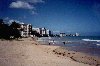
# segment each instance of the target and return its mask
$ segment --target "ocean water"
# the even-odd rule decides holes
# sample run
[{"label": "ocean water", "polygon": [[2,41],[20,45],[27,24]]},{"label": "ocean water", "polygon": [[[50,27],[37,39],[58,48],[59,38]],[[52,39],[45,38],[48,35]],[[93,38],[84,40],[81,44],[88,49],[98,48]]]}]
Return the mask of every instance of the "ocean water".
[{"label": "ocean water", "polygon": [[[49,45],[50,42],[50,45],[54,45],[55,46],[56,45],[64,47],[68,49],[69,50],[81,52],[90,54],[95,56],[99,56],[100,58],[100,36],[78,36],[74,37],[44,37],[38,38],[38,40],[37,41],[44,45]],[[65,43],[66,44],[63,43],[64,41]]]}]

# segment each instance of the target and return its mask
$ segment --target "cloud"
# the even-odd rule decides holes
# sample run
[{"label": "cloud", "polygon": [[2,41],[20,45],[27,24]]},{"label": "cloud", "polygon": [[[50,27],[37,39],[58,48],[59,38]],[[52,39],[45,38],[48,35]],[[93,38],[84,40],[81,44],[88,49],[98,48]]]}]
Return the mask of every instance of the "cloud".
[{"label": "cloud", "polygon": [[27,2],[23,1],[15,1],[17,2],[13,2],[10,4],[10,8],[16,8],[29,9],[34,9],[34,7]]},{"label": "cloud", "polygon": [[59,33],[61,31],[53,31],[53,33]]},{"label": "cloud", "polygon": [[10,19],[9,22],[10,24],[15,21],[16,23],[20,23],[20,21],[12,19]]},{"label": "cloud", "polygon": [[40,3],[45,3],[45,1],[41,0],[13,0],[13,1],[10,5],[9,7],[11,8],[15,8],[20,9],[18,8],[23,9],[29,9],[27,10],[31,11],[32,16],[33,15],[38,13],[34,11],[36,11],[36,9],[34,5]]},{"label": "cloud", "polygon": [[23,1],[31,3],[44,3],[44,1],[42,0],[21,0],[19,1]]},{"label": "cloud", "polygon": [[34,11],[32,11],[32,15],[38,14]]},{"label": "cloud", "polygon": [[5,17],[4,20],[9,20],[10,18],[9,17]]}]

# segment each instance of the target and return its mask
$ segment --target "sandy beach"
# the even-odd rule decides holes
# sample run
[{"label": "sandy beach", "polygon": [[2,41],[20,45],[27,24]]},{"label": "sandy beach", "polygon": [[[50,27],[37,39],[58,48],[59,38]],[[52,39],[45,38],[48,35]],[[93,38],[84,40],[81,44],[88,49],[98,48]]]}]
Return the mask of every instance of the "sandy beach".
[{"label": "sandy beach", "polygon": [[[37,42],[33,40],[30,38],[25,38],[23,39],[22,39],[18,41],[15,40],[11,41],[5,41],[7,40],[1,41],[0,39],[0,66],[99,66],[99,63],[100,61],[96,60],[95,62],[93,60],[88,62],[92,62],[92,61],[95,63],[91,63],[89,64],[84,62],[79,62],[80,58],[79,58],[80,56],[81,55],[84,55],[80,53],[80,54],[78,53],[75,54],[75,52],[71,52],[71,51],[68,52],[69,56],[65,53],[66,54],[61,54],[66,51],[63,50],[63,52],[61,48],[59,50],[59,46],[53,46],[45,45],[41,45]],[[88,61],[87,59],[82,56],[83,58],[85,58],[81,60],[85,60],[84,59],[86,60],[87,60],[86,62]],[[71,53],[73,53],[73,57],[72,55]],[[77,57],[75,56],[78,56],[78,58]],[[75,59],[77,58],[77,60]]]},{"label": "sandy beach", "polygon": [[91,65],[98,66],[100,65],[100,57],[99,56],[95,56],[84,53],[76,51],[66,50],[66,48],[62,47],[58,47],[60,48],[56,48],[56,49],[52,51],[56,54],[59,55],[66,57],[69,57],[73,60],[77,62]]}]

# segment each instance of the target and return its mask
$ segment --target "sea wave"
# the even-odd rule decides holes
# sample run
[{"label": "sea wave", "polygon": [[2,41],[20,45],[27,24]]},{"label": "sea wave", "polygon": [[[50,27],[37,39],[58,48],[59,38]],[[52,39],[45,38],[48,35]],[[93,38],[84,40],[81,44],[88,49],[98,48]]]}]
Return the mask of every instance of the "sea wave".
[{"label": "sea wave", "polygon": [[100,46],[100,44],[95,44],[98,46]]},{"label": "sea wave", "polygon": [[100,40],[96,40],[86,39],[81,39],[84,41],[93,41],[100,42]]}]

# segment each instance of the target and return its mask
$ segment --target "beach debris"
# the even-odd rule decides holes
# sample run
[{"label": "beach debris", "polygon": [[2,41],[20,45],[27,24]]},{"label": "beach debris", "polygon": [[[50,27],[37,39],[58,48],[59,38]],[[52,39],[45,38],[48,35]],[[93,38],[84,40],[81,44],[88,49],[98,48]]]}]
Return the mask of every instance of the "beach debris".
[{"label": "beach debris", "polygon": [[[74,51],[75,52],[71,51],[66,51],[62,48],[60,46],[60,50],[59,48],[52,51],[54,52],[54,53],[60,56],[67,57],[69,57],[73,60],[77,62],[91,65],[100,66],[100,64],[98,60],[93,56],[92,57],[88,55],[87,56],[83,54],[82,56],[81,53]],[[78,56],[77,57],[77,55],[78,55]]]}]

